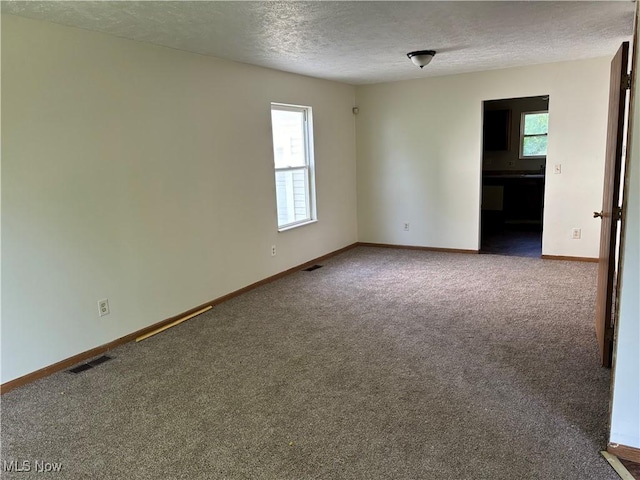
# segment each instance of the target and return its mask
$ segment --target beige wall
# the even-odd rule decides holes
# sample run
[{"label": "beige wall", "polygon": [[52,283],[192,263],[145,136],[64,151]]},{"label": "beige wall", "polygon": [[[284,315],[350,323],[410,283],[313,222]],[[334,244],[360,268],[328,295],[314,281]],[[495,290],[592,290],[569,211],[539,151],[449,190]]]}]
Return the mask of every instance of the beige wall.
[{"label": "beige wall", "polygon": [[[281,271],[357,241],[355,156],[354,87],[230,62],[72,28],[2,14],[2,379],[2,383],[115,339]],[[279,233],[277,229],[270,116],[270,101],[313,106],[314,117],[318,223]],[[112,314],[97,319],[97,300],[108,297]],[[277,257],[270,257],[271,244],[277,245]]]},{"label": "beige wall", "polygon": [[[358,153],[358,209],[359,237],[360,241],[464,249],[478,249],[482,144],[482,101],[550,94],[549,111],[550,117],[543,242],[543,254],[585,257],[598,257],[599,222],[592,220],[592,212],[601,206],[606,132],[609,66],[609,58],[586,60],[358,87],[356,97],[360,111],[356,121]],[[571,240],[572,228],[582,228],[582,240]],[[554,164],[562,164],[562,172],[559,176],[552,173]],[[410,222],[410,232],[403,231],[403,222]]]}]

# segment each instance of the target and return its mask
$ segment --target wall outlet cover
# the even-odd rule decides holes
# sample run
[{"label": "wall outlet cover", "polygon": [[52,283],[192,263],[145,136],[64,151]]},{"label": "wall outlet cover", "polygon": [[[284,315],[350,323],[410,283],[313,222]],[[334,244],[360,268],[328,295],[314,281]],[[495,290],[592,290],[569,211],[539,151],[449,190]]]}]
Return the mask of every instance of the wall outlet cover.
[{"label": "wall outlet cover", "polygon": [[108,299],[103,299],[98,301],[98,313],[100,317],[107,315],[110,313],[109,303]]}]

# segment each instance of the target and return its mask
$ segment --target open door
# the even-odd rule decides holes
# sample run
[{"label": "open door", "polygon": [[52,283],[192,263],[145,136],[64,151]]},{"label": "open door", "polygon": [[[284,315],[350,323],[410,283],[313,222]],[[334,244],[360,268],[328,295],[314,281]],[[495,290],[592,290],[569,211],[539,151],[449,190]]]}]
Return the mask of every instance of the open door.
[{"label": "open door", "polygon": [[596,304],[596,334],[600,349],[602,365],[611,368],[612,361],[614,329],[614,286],[616,282],[616,255],[619,221],[621,217],[620,194],[625,110],[628,105],[626,91],[630,86],[631,77],[628,73],[628,63],[629,43],[624,41],[611,63],[609,109],[605,165],[604,188],[602,210],[594,213],[594,218],[601,218],[601,233]]}]

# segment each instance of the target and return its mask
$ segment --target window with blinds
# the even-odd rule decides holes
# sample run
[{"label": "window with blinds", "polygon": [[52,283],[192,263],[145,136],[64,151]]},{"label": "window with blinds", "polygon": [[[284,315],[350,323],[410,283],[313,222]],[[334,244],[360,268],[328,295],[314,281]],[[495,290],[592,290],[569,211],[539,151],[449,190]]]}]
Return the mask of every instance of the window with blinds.
[{"label": "window with blinds", "polygon": [[271,109],[276,193],[278,229],[283,230],[315,221],[315,193],[311,107],[277,104],[273,103]]}]

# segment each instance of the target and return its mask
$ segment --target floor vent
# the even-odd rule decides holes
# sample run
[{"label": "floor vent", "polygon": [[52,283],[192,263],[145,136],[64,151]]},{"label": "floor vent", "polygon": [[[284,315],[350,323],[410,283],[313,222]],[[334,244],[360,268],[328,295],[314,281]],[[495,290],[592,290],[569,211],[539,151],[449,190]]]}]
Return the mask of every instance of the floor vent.
[{"label": "floor vent", "polygon": [[317,264],[312,266],[311,266],[303,270],[308,272],[316,270],[320,268],[322,268],[322,266]]},{"label": "floor vent", "polygon": [[93,367],[94,367],[112,359],[113,358],[105,355],[104,355],[88,362],[86,363],[89,365]]},{"label": "floor vent", "polygon": [[66,371],[70,373],[78,374],[101,364],[113,358],[105,355],[92,360],[86,363],[77,366]]},{"label": "floor vent", "polygon": [[77,366],[68,370],[69,373],[72,373],[77,374],[92,368],[94,367],[90,365],[85,363]]}]

